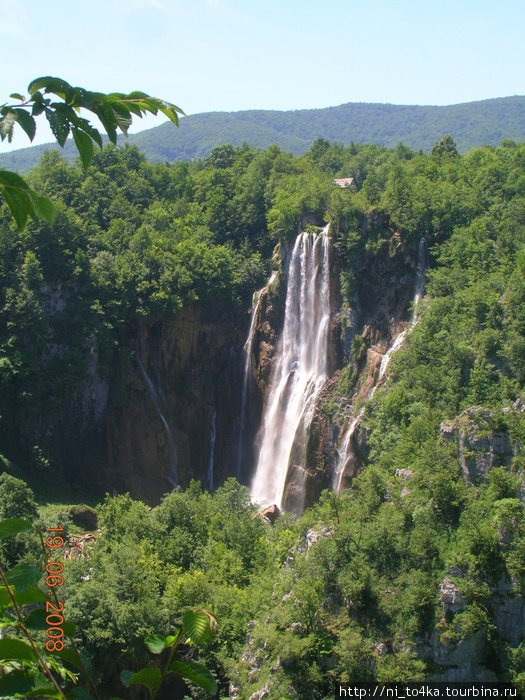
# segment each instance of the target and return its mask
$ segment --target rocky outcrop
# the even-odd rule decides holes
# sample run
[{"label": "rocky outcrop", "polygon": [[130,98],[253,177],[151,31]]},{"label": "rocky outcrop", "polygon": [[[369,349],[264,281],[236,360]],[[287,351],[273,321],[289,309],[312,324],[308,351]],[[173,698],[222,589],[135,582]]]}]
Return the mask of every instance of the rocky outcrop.
[{"label": "rocky outcrop", "polygon": [[261,510],[258,515],[267,520],[269,524],[273,525],[275,521],[280,515],[280,511],[277,505],[273,504],[266,507]]},{"label": "rocky outcrop", "polygon": [[463,411],[459,416],[452,420],[443,421],[440,426],[440,434],[443,441],[451,442],[457,444],[459,461],[465,483],[476,485],[486,480],[489,471],[496,466],[509,466],[514,458],[519,452],[520,447],[517,443],[512,441],[503,420],[505,414],[484,408],[474,406]]}]

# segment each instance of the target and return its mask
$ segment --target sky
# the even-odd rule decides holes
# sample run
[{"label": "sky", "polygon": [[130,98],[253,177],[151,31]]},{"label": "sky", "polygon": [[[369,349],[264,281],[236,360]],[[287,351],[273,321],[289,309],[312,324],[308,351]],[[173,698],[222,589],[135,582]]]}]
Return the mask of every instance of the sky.
[{"label": "sky", "polygon": [[[95,0],[66,2],[62,0],[0,0],[0,52],[4,67],[0,74],[0,105],[9,101],[10,92],[24,92],[31,79],[46,75],[59,76],[74,85],[102,92],[141,90],[179,105],[188,115],[201,112],[258,109],[284,110],[327,107],[349,102],[378,102],[440,105],[525,94],[525,1],[521,0]],[[52,140],[44,119],[40,119],[34,144]],[[22,132],[10,145],[0,144],[0,151],[31,145]],[[149,128],[166,119],[138,120],[131,131]]]}]

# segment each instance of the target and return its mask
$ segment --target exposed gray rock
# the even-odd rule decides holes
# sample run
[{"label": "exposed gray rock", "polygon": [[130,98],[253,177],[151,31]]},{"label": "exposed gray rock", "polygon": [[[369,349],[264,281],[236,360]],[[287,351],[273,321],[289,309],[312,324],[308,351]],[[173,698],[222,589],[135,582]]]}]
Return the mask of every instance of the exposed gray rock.
[{"label": "exposed gray rock", "polygon": [[514,597],[510,595],[505,595],[497,604],[493,606],[494,619],[501,637],[507,642],[513,646],[519,645],[525,638],[525,599]]},{"label": "exposed gray rock", "polygon": [[464,609],[465,609],[465,603],[457,586],[450,578],[445,577],[440,585],[441,594],[439,601],[444,613],[455,613]]},{"label": "exposed gray rock", "polygon": [[481,672],[479,665],[480,660],[482,659],[485,651],[485,634],[483,630],[479,630],[478,632],[468,639],[462,639],[456,644],[451,647],[439,644],[435,648],[435,654],[434,658],[435,662],[443,666],[454,667],[460,677],[456,680],[478,680],[478,676]]},{"label": "exposed gray rock", "polygon": [[478,484],[486,480],[488,472],[496,466],[509,466],[513,458],[517,453],[517,445],[513,445],[509,434],[498,429],[498,414],[494,411],[480,407],[470,407],[453,420],[443,421],[440,426],[441,439],[447,441],[457,441],[458,447],[458,454],[464,481],[468,484]]},{"label": "exposed gray rock", "polygon": [[307,553],[315,543],[324,538],[330,538],[332,535],[332,531],[329,527],[325,527],[320,530],[315,530],[312,528],[307,531],[303,534],[303,538],[297,547],[297,551],[301,553],[306,551]]}]

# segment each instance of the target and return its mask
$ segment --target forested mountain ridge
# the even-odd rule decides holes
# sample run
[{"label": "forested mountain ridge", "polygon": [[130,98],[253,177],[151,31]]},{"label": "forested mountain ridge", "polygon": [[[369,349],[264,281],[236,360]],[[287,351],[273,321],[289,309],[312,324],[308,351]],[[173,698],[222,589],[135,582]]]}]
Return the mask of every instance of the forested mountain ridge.
[{"label": "forested mountain ridge", "polygon": [[[330,108],[287,111],[253,110],[234,112],[213,112],[192,115],[182,119],[178,131],[165,124],[129,137],[129,143],[137,146],[150,162],[190,160],[206,157],[214,146],[227,143],[239,146],[244,142],[262,149],[276,143],[284,150],[298,155],[304,153],[318,137],[347,144],[352,141],[394,147],[400,142],[415,150],[429,151],[434,143],[447,133],[452,135],[461,153],[486,144],[497,145],[504,138],[511,138],[517,141],[525,141],[525,96],[514,96],[446,106],[419,106],[366,103],[349,103]],[[25,173],[36,165],[41,154],[47,148],[57,149],[56,143],[26,148],[0,155],[0,166]],[[77,153],[71,143],[66,143],[64,154],[71,161]]]},{"label": "forested mountain ridge", "polygon": [[[145,664],[144,637],[152,631],[169,635],[185,607],[203,607],[218,615],[219,631],[200,654],[219,682],[221,695],[245,700],[263,697],[331,698],[336,681],[505,680],[524,688],[525,572],[524,460],[525,426],[525,145],[508,140],[459,155],[451,138],[443,138],[426,156],[399,144],[395,149],[353,144],[346,148],[319,138],[305,155],[297,158],[277,148],[217,147],[202,162],[149,165],[134,147],[98,152],[87,172],[50,153],[29,176],[32,187],[56,200],[58,213],[54,228],[38,220],[19,235],[4,207],[0,213],[0,246],[3,274],[0,280],[0,447],[5,471],[28,479],[41,498],[60,487],[95,484],[100,491],[132,490],[132,495],[109,495],[97,509],[101,531],[90,554],[63,562],[65,616],[77,623],[77,637],[108,696],[123,695],[117,671]],[[298,518],[285,512],[272,524],[258,516],[246,488],[225,477],[236,473],[243,353],[254,291],[264,286],[273,267],[279,275],[263,299],[265,311],[257,328],[255,378],[265,393],[282,318],[290,248],[300,228],[313,232],[331,222],[331,375],[314,419],[308,468],[321,486],[328,483],[335,453],[346,425],[365,406],[354,449],[357,454],[340,495],[328,489]],[[410,319],[418,249],[422,237],[428,245],[430,262],[419,320],[391,360],[384,383],[366,400],[384,351]],[[169,439],[159,413],[163,412],[178,450],[178,478],[185,490],[171,490]],[[213,424],[215,431],[215,494],[206,491]],[[33,544],[22,538],[10,563],[35,556]],[[70,512],[56,505],[53,519],[71,529]],[[332,180],[352,175],[357,189],[341,190]],[[14,492],[13,476],[0,476],[0,495]],[[245,456],[238,475],[247,483],[254,467]],[[0,518],[27,514],[2,510],[11,500],[0,500]],[[156,482],[157,493],[145,493],[143,484]],[[255,419],[261,411],[255,400],[249,408]],[[162,390],[151,396],[147,379]]]}]

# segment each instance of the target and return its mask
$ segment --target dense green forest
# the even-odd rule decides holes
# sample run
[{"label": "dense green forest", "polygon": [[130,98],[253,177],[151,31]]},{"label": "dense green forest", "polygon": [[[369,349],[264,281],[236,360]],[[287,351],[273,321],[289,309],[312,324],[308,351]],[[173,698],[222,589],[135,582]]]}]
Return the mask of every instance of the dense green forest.
[{"label": "dense green forest", "polygon": [[[432,648],[477,649],[480,668],[471,671],[483,680],[512,680],[525,691],[525,644],[497,605],[520,606],[525,582],[524,454],[525,426],[525,145],[509,140],[460,155],[453,140],[447,136],[424,155],[405,146],[343,145],[320,139],[300,158],[273,146],[262,151],[248,145],[214,147],[206,159],[189,163],[149,164],[135,147],[103,149],[86,172],[51,151],[28,176],[33,188],[55,200],[58,212],[54,228],[37,220],[18,234],[4,206],[0,215],[0,245],[3,275],[0,284],[0,443],[5,472],[0,478],[0,517],[39,517],[43,527],[57,520],[74,535],[77,530],[69,507],[46,504],[45,481],[61,479],[39,443],[17,453],[13,445],[21,422],[30,420],[35,408],[59,402],[88,374],[92,338],[108,369],[130,322],[138,318],[177,314],[194,302],[231,310],[249,308],[253,292],[266,281],[275,244],[294,238],[301,224],[329,222],[344,303],[351,306],[360,271],[354,263],[363,256],[414,252],[422,235],[428,241],[431,265],[421,319],[391,363],[388,380],[377,390],[364,415],[370,450],[367,466],[341,495],[328,492],[298,519],[285,512],[271,525],[259,516],[246,488],[231,479],[210,495],[198,484],[168,493],[154,509],[124,494],[108,495],[97,507],[100,529],[89,555],[65,560],[64,586],[60,590],[68,619],[76,624],[75,636],[105,697],[124,695],[118,672],[149,662],[144,639],[150,633],[171,634],[186,608],[202,607],[217,616],[218,630],[198,654],[217,680],[220,697],[247,698],[266,685],[269,698],[331,698],[334,682],[422,680],[442,670]],[[511,460],[496,459],[485,473],[466,474],[464,466],[473,455],[458,452],[458,442],[440,438],[440,424],[458,418],[488,439],[497,432],[516,446]],[[38,558],[37,542],[25,532],[2,544],[2,558],[11,566]],[[352,390],[361,339],[356,338],[336,390],[342,405]],[[456,609],[439,601],[445,576],[458,595]],[[352,175],[357,191],[338,189],[331,180]],[[202,698],[204,692],[192,686],[187,697]],[[48,313],[54,289],[60,307]],[[18,634],[8,620],[5,634]],[[333,414],[334,398],[323,410]]]},{"label": "dense green forest", "polygon": [[[395,147],[400,140],[413,149],[429,152],[437,138],[447,133],[452,135],[460,153],[487,144],[496,146],[506,136],[522,142],[525,138],[525,129],[522,116],[525,103],[523,95],[445,106],[427,106],[360,103],[350,103],[328,108],[290,111],[251,110],[228,113],[215,112],[192,115],[181,120],[179,130],[175,131],[166,124],[130,136],[130,142],[144,152],[148,161],[157,162],[200,159],[207,157],[216,145],[230,143],[238,147],[245,143],[263,149],[276,144],[282,149],[297,155],[304,154],[318,137],[347,144],[351,141],[389,147]],[[49,144],[19,150],[0,156],[0,165],[24,173],[34,167]],[[76,154],[73,143],[67,142],[64,153],[71,162]]]}]

